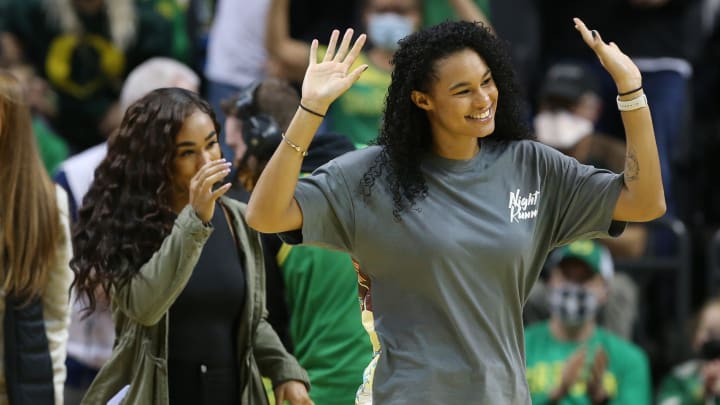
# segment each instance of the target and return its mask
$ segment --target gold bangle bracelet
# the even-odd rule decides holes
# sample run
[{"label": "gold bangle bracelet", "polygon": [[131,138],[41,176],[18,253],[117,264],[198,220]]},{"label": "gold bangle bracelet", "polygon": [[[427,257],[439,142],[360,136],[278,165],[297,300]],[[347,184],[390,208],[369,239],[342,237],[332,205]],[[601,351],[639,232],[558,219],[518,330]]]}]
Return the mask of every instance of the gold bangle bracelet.
[{"label": "gold bangle bracelet", "polygon": [[281,135],[284,142],[289,146],[299,153],[304,157],[308,155],[308,152],[298,145],[289,140],[285,135],[285,133],[282,133]]}]

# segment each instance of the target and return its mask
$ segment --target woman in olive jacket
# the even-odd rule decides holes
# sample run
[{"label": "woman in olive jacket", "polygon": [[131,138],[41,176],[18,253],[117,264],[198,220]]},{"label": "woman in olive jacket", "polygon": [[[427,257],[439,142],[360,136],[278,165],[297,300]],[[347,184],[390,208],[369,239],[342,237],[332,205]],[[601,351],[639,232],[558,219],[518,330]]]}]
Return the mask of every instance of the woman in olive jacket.
[{"label": "woman in olive jacket", "polygon": [[229,166],[221,156],[217,139],[219,130],[211,108],[194,93],[179,89],[158,89],[129,107],[118,132],[110,139],[107,156],[95,173],[95,179],[83,203],[74,235],[75,255],[71,265],[76,274],[75,287],[88,299],[90,312],[99,304],[96,297],[109,296],[118,337],[111,358],[101,370],[85,396],[83,404],[106,404],[112,397],[124,404],[268,404],[260,375],[272,379],[276,397],[289,400],[291,404],[313,404],[308,395],[308,375],[286,351],[266,320],[264,265],[258,234],[245,225],[243,204],[223,196],[230,184],[215,187],[229,172]]}]

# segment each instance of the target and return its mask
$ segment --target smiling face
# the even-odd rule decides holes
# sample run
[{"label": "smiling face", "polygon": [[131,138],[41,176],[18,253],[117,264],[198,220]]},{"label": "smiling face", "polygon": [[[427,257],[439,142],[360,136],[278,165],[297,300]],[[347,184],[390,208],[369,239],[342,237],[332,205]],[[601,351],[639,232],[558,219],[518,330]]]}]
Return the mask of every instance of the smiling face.
[{"label": "smiling face", "polygon": [[189,197],[189,188],[191,179],[204,164],[210,161],[220,159],[221,153],[217,135],[213,121],[208,115],[197,110],[185,120],[181,129],[176,136],[175,147],[175,155],[173,161],[173,183],[175,206],[181,208]]},{"label": "smiling face", "polygon": [[494,117],[497,106],[498,91],[489,68],[483,59],[474,50],[464,49],[435,62],[435,80],[429,85],[429,92],[413,91],[412,100],[420,108],[426,111],[432,129],[434,148],[438,150],[477,148],[476,139],[493,134],[495,127]]}]

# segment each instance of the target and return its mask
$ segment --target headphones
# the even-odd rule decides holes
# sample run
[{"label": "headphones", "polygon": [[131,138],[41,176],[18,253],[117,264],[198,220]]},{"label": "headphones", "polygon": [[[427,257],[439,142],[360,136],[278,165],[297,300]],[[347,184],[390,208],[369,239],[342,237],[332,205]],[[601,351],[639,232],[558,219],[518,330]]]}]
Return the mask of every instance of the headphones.
[{"label": "headphones", "polygon": [[261,82],[256,81],[240,93],[234,105],[235,109],[235,116],[242,121],[242,137],[248,149],[242,159],[243,160],[250,156],[254,156],[261,161],[269,159],[272,154],[282,140],[282,131],[274,118],[268,114],[258,112],[255,93]]}]

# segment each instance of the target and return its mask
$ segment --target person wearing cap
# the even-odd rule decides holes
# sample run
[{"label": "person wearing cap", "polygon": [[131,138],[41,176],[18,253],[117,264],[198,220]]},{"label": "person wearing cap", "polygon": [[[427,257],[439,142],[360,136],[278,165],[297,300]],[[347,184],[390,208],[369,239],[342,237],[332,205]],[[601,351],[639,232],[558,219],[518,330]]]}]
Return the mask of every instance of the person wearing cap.
[{"label": "person wearing cap", "polygon": [[623,404],[634,405],[649,404],[651,399],[651,386],[648,360],[646,354],[636,345],[598,326],[596,320],[597,311],[607,302],[608,288],[614,272],[612,260],[607,248],[593,240],[580,240],[560,248],[550,255],[551,267],[548,292],[550,301],[551,315],[549,320],[529,326],[526,330],[525,338],[527,378],[533,404]]}]

